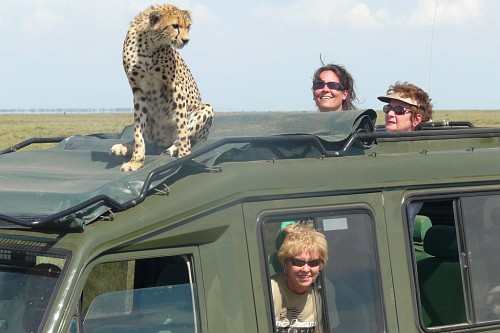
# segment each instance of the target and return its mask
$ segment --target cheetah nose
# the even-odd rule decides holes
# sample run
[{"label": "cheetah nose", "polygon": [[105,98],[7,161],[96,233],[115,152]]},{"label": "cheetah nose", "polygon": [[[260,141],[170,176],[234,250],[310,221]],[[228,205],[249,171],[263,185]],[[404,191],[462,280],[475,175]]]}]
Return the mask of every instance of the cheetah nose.
[{"label": "cheetah nose", "polygon": [[182,39],[183,45],[187,45],[189,41],[189,39]]}]

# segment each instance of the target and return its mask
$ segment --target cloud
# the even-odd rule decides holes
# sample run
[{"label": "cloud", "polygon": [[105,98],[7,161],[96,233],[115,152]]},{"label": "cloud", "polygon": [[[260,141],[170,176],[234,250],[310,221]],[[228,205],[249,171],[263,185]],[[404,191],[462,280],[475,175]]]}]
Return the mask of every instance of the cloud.
[{"label": "cloud", "polygon": [[313,24],[325,26],[339,20],[343,14],[342,4],[336,3],[330,0],[300,0],[282,5],[271,5],[267,3],[262,3],[254,7],[252,14],[253,18],[258,20],[262,19],[266,22],[282,23],[293,24],[299,26],[304,24],[309,25]]},{"label": "cloud", "polygon": [[[213,24],[217,22],[216,16],[210,10],[208,6],[199,4],[194,4],[190,1],[182,0],[172,0],[167,2],[183,10],[190,10],[193,20],[196,25],[201,24]],[[130,21],[138,14],[152,5],[151,1],[147,0],[137,0],[128,2],[127,11],[130,15]],[[122,3],[123,3],[123,0],[114,0]],[[98,0],[100,4],[103,0]],[[120,5],[114,7],[120,7]]]},{"label": "cloud", "polygon": [[67,24],[68,22],[65,17],[56,13],[52,11],[46,7],[39,7],[34,10],[33,13],[24,19],[21,24],[21,29],[26,33],[30,34],[43,35],[47,35]]},{"label": "cloud", "polygon": [[271,24],[276,27],[292,27],[297,29],[311,27],[341,27],[356,30],[365,30],[382,29],[398,25],[404,26],[428,27],[434,25],[434,17],[436,13],[436,23],[443,25],[457,25],[480,17],[482,13],[482,0],[419,0],[412,10],[409,3],[388,5],[372,0],[359,1],[353,0],[334,1],[328,0],[297,0],[292,2],[266,3],[261,3],[255,6],[251,12],[251,18],[264,24]]},{"label": "cloud", "polygon": [[352,5],[354,6],[348,10],[345,19],[346,21],[352,28],[361,30],[381,28],[383,25],[383,21],[386,21],[388,16],[386,10],[379,10],[373,13],[365,2]]},{"label": "cloud", "polygon": [[429,0],[420,0],[416,9],[410,14],[409,18],[410,22],[418,26],[431,26],[434,22],[434,16],[436,16],[436,24],[445,25],[456,25],[480,17],[482,12],[482,7],[481,0],[449,0],[445,1]]},{"label": "cloud", "polygon": [[192,12],[192,17],[195,22],[198,22],[204,24],[216,24],[217,22],[217,18],[215,14],[211,12],[207,6],[201,5],[196,5],[193,7],[189,7]]},{"label": "cloud", "polygon": [[389,22],[394,23],[394,20],[389,21],[388,10],[380,6],[377,2],[370,0],[363,2],[352,0],[335,1],[327,0],[297,0],[280,5],[262,4],[255,6],[252,15],[255,20],[271,23],[275,26],[287,25],[297,29],[311,27],[315,30],[319,28],[329,27],[346,28],[356,30],[365,30],[382,28]]}]

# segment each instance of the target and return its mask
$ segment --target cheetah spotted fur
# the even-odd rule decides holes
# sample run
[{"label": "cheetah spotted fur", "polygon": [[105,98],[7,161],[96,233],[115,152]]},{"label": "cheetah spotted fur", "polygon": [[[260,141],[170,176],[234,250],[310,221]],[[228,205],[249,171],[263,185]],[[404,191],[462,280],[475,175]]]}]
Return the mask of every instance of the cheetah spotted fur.
[{"label": "cheetah spotted fur", "polygon": [[124,144],[113,145],[110,153],[117,156],[131,156],[130,160],[122,165],[121,170],[125,172],[139,170],[145,163],[145,140],[153,142],[158,146],[167,149],[162,153],[174,156],[183,157],[191,153],[191,141],[205,141],[214,116],[212,107],[208,104],[202,104],[199,90],[190,70],[176,49],[185,46],[189,41],[189,32],[191,23],[190,12],[171,5],[154,5],[137,15],[132,22],[125,39],[123,47],[123,66],[133,93],[134,107],[134,147]]}]

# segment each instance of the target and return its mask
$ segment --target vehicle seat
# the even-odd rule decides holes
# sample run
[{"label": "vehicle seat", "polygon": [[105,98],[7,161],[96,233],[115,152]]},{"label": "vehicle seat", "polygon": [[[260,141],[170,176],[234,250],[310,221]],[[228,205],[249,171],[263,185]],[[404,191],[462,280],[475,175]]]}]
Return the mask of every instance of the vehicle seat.
[{"label": "vehicle seat", "polygon": [[422,259],[431,256],[425,252],[423,246],[423,242],[425,235],[428,230],[432,225],[432,223],[429,217],[422,215],[416,215],[414,222],[413,240],[416,260],[418,261]]},{"label": "vehicle seat", "polygon": [[268,255],[268,265],[269,273],[271,277],[277,273],[281,272],[283,269],[281,266],[281,265],[278,258],[277,252],[274,252]]},{"label": "vehicle seat", "polygon": [[417,262],[418,274],[418,280],[420,291],[421,309],[424,323],[426,327],[463,323],[467,322],[466,315],[461,270],[460,266],[456,232],[454,226],[436,225],[428,229],[424,239],[424,250],[431,256]]},{"label": "vehicle seat", "polygon": [[178,262],[174,262],[166,265],[164,269],[161,272],[156,281],[155,286],[168,286],[181,284],[190,283],[189,279],[189,275],[187,265],[183,260]]}]

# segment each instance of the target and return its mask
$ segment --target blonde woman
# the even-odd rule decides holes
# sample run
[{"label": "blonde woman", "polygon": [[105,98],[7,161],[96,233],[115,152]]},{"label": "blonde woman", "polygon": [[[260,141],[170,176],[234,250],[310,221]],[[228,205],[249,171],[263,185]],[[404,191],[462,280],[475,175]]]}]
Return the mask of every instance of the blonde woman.
[{"label": "blonde woman", "polygon": [[301,225],[287,235],[278,252],[278,258],[284,271],[274,275],[271,279],[276,325],[276,332],[288,332],[288,329],[299,328],[307,328],[309,332],[322,332],[322,320],[321,316],[322,303],[320,294],[312,287],[319,273],[325,266],[328,259],[327,243],[324,235],[316,231],[311,226]]}]

